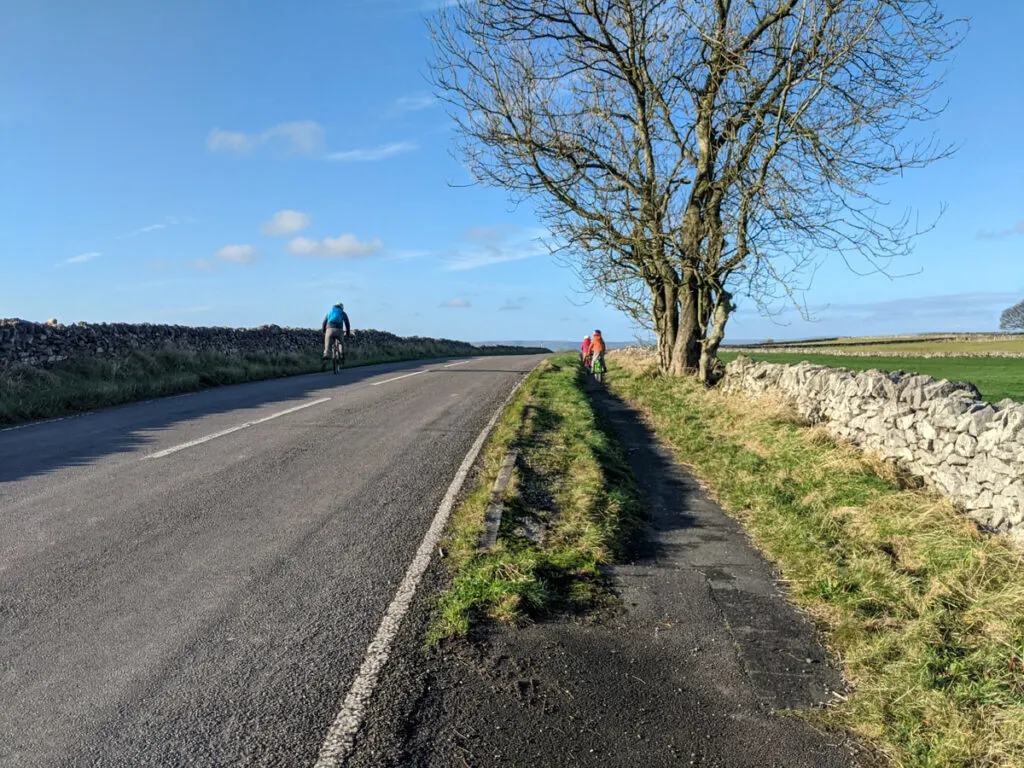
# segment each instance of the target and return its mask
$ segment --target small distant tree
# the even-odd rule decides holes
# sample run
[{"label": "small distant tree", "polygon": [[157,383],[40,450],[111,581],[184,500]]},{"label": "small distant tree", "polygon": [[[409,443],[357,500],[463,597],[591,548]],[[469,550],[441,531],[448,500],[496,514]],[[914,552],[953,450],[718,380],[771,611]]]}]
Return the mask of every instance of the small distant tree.
[{"label": "small distant tree", "polygon": [[1000,320],[1000,329],[1005,330],[1024,330],[1024,299],[1016,304],[1008,308],[1002,312]]}]

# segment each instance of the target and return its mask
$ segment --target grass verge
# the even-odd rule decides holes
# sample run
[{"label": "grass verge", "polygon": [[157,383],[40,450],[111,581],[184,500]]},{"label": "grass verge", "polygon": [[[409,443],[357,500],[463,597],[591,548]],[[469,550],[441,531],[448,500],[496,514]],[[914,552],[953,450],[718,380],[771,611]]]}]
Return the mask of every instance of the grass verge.
[{"label": "grass verge", "polygon": [[[50,368],[16,365],[0,369],[0,425],[15,424],[37,419],[58,417],[95,409],[226,385],[323,371],[320,354],[277,353],[238,355],[203,353],[168,348],[161,350],[137,350],[123,357],[106,359],[85,357],[66,361]],[[346,351],[346,367],[465,354],[465,344],[456,349],[438,341],[426,339],[388,347],[349,346]],[[504,347],[483,347],[473,354],[526,354],[543,350],[516,349]]]},{"label": "grass verge", "polygon": [[[482,469],[475,488],[456,509],[443,546],[451,576],[450,588],[439,597],[427,642],[466,635],[473,623],[485,618],[512,623],[524,622],[549,611],[585,609],[601,603],[609,594],[601,566],[613,561],[638,527],[641,518],[638,492],[621,449],[600,425],[584,388],[582,370],[573,354],[554,356],[531,374],[501,418],[484,452]],[[505,510],[497,544],[487,552],[477,550],[486,506],[501,463],[511,445],[520,450],[513,477],[505,493]]]},{"label": "grass verge", "polygon": [[806,429],[783,403],[707,391],[690,380],[659,377],[645,361],[622,354],[608,373],[611,389],[643,408],[655,429],[698,474],[722,504],[742,521],[756,544],[778,566],[794,600],[817,621],[853,688],[843,705],[808,715],[826,724],[848,727],[884,752],[894,765],[907,767],[966,766],[1024,766],[1024,559],[1004,539],[982,536],[944,500],[925,492],[901,489],[893,468],[829,437],[821,428]]},{"label": "grass verge", "polygon": [[[1005,397],[1024,403],[1024,358],[972,357],[938,357],[934,358],[881,356],[877,357],[795,353],[771,353],[753,352],[744,354],[754,359],[783,364],[791,364],[807,361],[815,364],[859,370],[875,369],[887,371],[900,370],[932,376],[937,379],[947,379],[955,381],[969,381],[977,386],[983,397],[990,402],[997,402]],[[735,359],[737,353],[724,353],[719,355],[725,363]]]}]

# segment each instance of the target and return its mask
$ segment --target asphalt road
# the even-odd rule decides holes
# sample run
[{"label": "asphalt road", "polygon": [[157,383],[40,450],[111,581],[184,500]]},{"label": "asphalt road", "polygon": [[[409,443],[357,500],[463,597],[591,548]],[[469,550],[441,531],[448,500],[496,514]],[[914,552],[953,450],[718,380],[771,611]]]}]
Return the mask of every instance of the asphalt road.
[{"label": "asphalt road", "polygon": [[80,417],[0,431],[0,766],[312,765],[392,597],[467,450],[508,393],[539,357],[503,357],[377,366],[217,389],[88,414]]}]

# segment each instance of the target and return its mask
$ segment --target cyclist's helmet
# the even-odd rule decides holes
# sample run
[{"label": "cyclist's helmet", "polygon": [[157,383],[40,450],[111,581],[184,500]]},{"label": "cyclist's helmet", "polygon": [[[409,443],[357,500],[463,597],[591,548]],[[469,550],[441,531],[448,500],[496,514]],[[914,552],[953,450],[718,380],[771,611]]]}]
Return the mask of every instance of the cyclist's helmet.
[{"label": "cyclist's helmet", "polygon": [[601,333],[601,331],[599,330],[595,330],[594,333],[596,335],[600,335]]},{"label": "cyclist's helmet", "polygon": [[335,304],[340,310],[344,310],[344,306],[342,302],[340,301]]}]

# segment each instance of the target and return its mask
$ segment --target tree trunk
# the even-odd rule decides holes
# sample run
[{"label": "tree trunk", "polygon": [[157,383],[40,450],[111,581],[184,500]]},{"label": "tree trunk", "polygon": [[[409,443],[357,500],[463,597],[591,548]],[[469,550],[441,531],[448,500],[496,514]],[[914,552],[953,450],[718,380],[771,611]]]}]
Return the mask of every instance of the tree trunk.
[{"label": "tree trunk", "polygon": [[674,342],[671,366],[667,372],[676,376],[696,374],[699,365],[701,328],[698,315],[698,302],[696,278],[691,274],[684,277],[683,284],[678,296],[679,308],[679,322]]},{"label": "tree trunk", "polygon": [[679,322],[678,292],[674,284],[666,280],[659,280],[656,284],[651,286],[653,316],[657,341],[659,372],[668,373],[671,369]]},{"label": "tree trunk", "polygon": [[726,323],[733,309],[730,292],[720,290],[714,310],[712,321],[707,337],[703,341],[701,345],[698,376],[703,384],[708,385],[715,383],[712,381],[718,349],[724,337]]},{"label": "tree trunk", "polygon": [[660,280],[650,287],[652,298],[652,317],[657,340],[658,366],[660,372],[669,375],[692,375],[698,371],[701,351],[701,327],[699,322],[695,279],[691,276],[686,279],[681,289],[668,280]]}]

